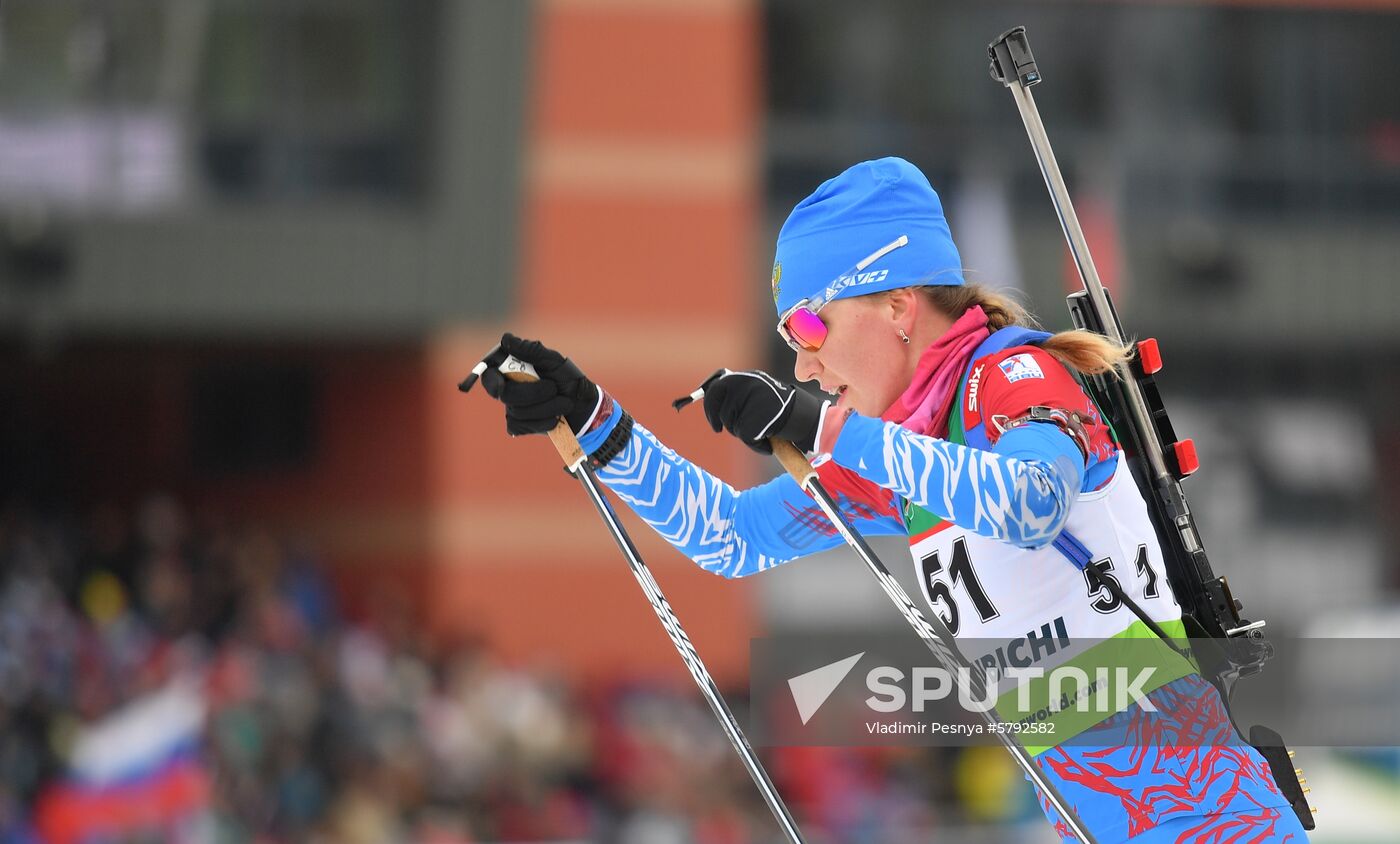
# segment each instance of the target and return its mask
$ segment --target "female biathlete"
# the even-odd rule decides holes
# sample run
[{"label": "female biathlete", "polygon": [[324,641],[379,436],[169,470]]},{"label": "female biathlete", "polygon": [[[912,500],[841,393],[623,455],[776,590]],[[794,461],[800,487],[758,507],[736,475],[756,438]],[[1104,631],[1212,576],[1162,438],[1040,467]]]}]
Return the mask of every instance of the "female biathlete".
[{"label": "female biathlete", "polygon": [[[859,164],[825,183],[795,207],[779,234],[771,281],[779,332],[797,353],[794,375],[835,397],[825,402],[759,371],[717,371],[703,386],[708,423],[764,453],[770,437],[785,438],[815,457],[820,478],[861,533],[908,535],[924,602],[985,667],[1051,669],[1073,663],[1097,681],[1076,693],[1101,705],[1077,707],[1032,682],[1031,717],[1053,721],[1053,732],[1025,736],[1035,760],[1101,842],[1304,842],[1307,835],[1275,785],[1263,758],[1238,737],[1213,686],[1165,644],[1146,657],[1141,640],[1155,635],[1100,579],[1085,578],[1084,562],[1114,580],[1169,637],[1185,636],[1146,507],[1108,426],[1075,376],[1110,372],[1126,351],[1097,335],[1076,331],[1051,335],[1035,330],[1018,304],[967,282],[938,197],[923,174],[905,160],[888,158]],[[576,432],[600,479],[667,540],[703,568],[729,578],[750,575],[839,544],[835,530],[788,475],[740,492],[668,449],[567,359],[540,343],[506,335],[481,382],[504,405],[510,434],[546,433],[562,416]],[[534,365],[541,381],[508,382],[494,369],[507,354]],[[1137,683],[1118,708],[1101,706],[1116,697],[1100,678]],[[1152,666],[1147,675],[1094,670],[1124,663]],[[1068,839],[1069,831],[1042,797],[1049,821]]]}]

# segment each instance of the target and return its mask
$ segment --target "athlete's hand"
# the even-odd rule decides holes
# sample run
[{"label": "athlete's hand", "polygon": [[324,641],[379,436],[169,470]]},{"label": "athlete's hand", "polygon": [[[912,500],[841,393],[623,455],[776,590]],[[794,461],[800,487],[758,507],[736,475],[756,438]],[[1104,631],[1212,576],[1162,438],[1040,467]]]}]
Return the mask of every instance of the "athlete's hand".
[{"label": "athlete's hand", "polygon": [[[507,332],[502,337],[499,349],[486,359],[487,367],[481,376],[481,384],[486,391],[505,405],[507,430],[511,436],[535,433],[546,433],[553,429],[562,416],[576,434],[583,428],[596,408],[599,398],[598,388],[568,359],[537,341],[523,339]],[[519,382],[506,379],[498,368],[508,355],[535,367],[539,381]]]},{"label": "athlete's hand", "polygon": [[714,431],[726,430],[756,451],[767,454],[773,452],[767,438],[776,437],[789,441],[806,453],[813,450],[825,402],[800,389],[781,382],[766,373],[757,370],[735,372],[721,368],[703,383],[705,415]]}]

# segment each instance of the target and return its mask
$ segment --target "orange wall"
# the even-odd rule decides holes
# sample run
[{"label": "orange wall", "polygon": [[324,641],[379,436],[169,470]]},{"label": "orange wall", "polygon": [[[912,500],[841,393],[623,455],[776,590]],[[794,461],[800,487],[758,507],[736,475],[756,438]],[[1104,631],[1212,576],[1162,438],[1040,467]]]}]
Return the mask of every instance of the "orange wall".
[{"label": "orange wall", "polygon": [[[745,306],[754,300],[757,212],[757,11],[753,2],[733,0],[547,0],[537,4],[518,310],[505,326],[469,326],[444,334],[429,352],[428,382],[438,386],[461,377],[506,327],[564,350],[669,444],[734,483],[752,482],[743,450],[709,431],[698,411],[677,416],[668,404],[718,366],[755,364],[758,330]],[[435,388],[427,393],[433,503],[429,616],[440,631],[483,633],[508,658],[545,661],[587,676],[642,669],[684,679],[685,670],[599,518],[544,438],[507,439],[500,410],[482,394],[463,398]],[[701,571],[663,542],[628,512],[623,520],[710,668],[721,682],[743,683],[754,625],[751,581],[726,581]]]}]

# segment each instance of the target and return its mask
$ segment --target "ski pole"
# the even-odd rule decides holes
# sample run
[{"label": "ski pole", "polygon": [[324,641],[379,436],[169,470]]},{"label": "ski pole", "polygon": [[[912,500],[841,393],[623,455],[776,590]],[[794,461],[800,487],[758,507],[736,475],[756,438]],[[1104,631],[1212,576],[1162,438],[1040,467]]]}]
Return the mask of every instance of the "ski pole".
[{"label": "ski pole", "polygon": [[[561,419],[548,435],[570,474],[578,479],[625,557],[633,574],[682,659],[787,839],[791,844],[804,844],[800,830],[743,732],[674,612],[606,498],[576,437],[566,422]],[[539,378],[531,365],[508,356],[499,368],[506,378],[517,381],[535,381]],[[466,392],[486,368],[479,363],[458,388]]]},{"label": "ski pole", "polygon": [[[979,697],[985,696],[985,682],[982,674],[975,670],[957,648],[954,635],[936,614],[932,623],[925,617],[863,538],[848,522],[819,480],[816,470],[798,448],[787,441],[775,437],[768,440],[774,455],[788,473],[814,500],[846,542],[865,563],[886,594],[942,666],[954,678],[965,677]],[[1035,764],[1026,749],[1016,742],[1009,730],[999,728],[1005,723],[993,707],[981,713],[1030,781],[1040,789],[1070,830],[1083,844],[1098,844],[1096,840],[1069,804]],[[672,403],[677,411],[704,398],[703,386]]]},{"label": "ski pole", "polygon": [[[985,694],[985,685],[981,674],[971,666],[957,648],[953,634],[936,614],[930,623],[859,533],[854,530],[819,480],[816,470],[798,448],[785,440],[769,438],[774,455],[797,484],[812,497],[847,543],[866,564],[887,595],[935,657],[953,677],[966,676],[980,697]],[[1084,844],[1096,844],[1096,840],[1055,786],[1034,763],[1029,753],[1015,739],[1008,730],[992,729],[1026,775],[1042,792],[1074,835]],[[994,707],[981,713],[995,729],[1004,723]]]}]

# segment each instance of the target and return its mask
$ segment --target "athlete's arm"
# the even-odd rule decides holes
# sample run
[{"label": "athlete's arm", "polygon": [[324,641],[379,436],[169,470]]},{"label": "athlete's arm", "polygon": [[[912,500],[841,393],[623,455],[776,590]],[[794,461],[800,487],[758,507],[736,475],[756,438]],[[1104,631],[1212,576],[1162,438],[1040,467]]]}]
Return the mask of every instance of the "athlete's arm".
[{"label": "athlete's arm", "polygon": [[856,471],[863,477],[970,531],[1022,547],[1035,548],[1050,543],[1065,525],[1073,495],[1083,478],[1083,458],[1074,442],[1062,432],[1039,423],[1008,432],[991,452],[913,433],[893,423],[854,414],[847,419],[831,455],[835,461]]},{"label": "athlete's arm", "polygon": [[[913,433],[894,424],[853,414],[846,419],[832,450],[833,460],[920,506],[971,531],[1022,547],[1035,548],[1052,542],[1066,523],[1073,501],[1086,482],[1086,472],[1101,464],[1096,452],[1107,432],[1089,431],[1088,448],[1054,422],[1024,420],[1032,406],[1081,411],[1088,400],[1070,374],[1044,351],[1011,350],[1023,357],[1002,368],[1013,355],[1007,352],[987,359],[978,393],[970,393],[963,400],[982,403],[976,413],[988,421],[989,451]],[[993,419],[1009,425],[1004,431]]]},{"label": "athlete's arm", "polygon": [[[635,422],[630,440],[607,465],[596,471],[599,478],[667,541],[706,570],[729,578],[748,575],[836,546],[841,540],[819,509],[788,475],[750,489],[738,490],[668,448],[641,424]],[[870,535],[901,533],[903,528],[889,494],[830,463],[817,471],[858,530]],[[589,454],[606,440],[615,420],[586,433],[579,442]],[[611,412],[620,419],[620,406]]]}]

